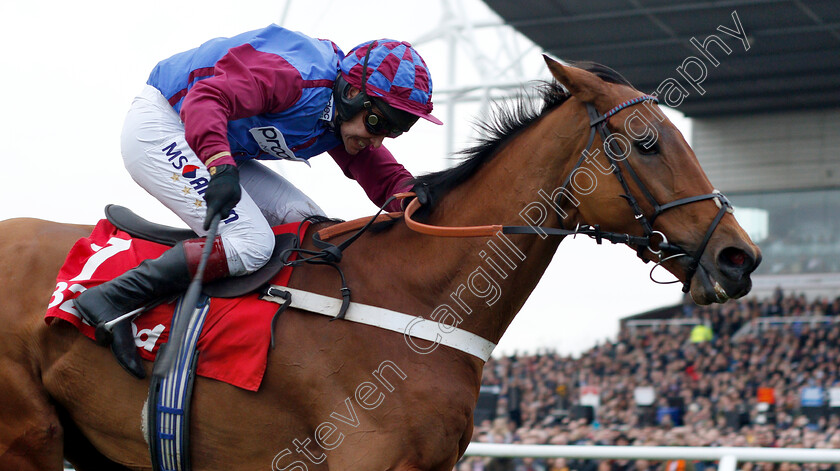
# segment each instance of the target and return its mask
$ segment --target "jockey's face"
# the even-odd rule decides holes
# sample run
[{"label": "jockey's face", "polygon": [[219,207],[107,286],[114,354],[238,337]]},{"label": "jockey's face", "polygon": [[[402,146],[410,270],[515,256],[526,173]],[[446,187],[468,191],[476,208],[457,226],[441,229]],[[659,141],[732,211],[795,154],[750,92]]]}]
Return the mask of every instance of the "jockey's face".
[{"label": "jockey's face", "polygon": [[[365,126],[365,120],[371,112],[381,117],[381,113],[375,106],[370,110],[363,110],[358,113],[351,119],[341,124],[340,131],[341,137],[346,151],[351,155],[355,155],[366,148],[372,146],[376,148],[380,147],[386,135],[375,134],[370,131],[369,126]],[[348,94],[350,99],[356,96],[360,91],[354,87],[351,87]]]},{"label": "jockey's face", "polygon": [[370,146],[377,148],[381,146],[386,136],[380,135],[375,135],[370,133],[364,123],[367,112],[363,111],[358,113],[351,119],[341,124],[340,131],[341,137],[346,151],[351,155],[355,155]]}]

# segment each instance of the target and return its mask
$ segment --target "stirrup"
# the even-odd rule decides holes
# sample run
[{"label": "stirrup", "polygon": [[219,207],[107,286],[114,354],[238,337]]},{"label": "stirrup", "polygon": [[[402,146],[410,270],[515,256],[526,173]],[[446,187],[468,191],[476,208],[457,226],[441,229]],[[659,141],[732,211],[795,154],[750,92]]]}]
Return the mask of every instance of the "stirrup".
[{"label": "stirrup", "polygon": [[104,323],[97,324],[95,328],[95,340],[97,344],[104,346],[110,345],[113,341],[113,329],[120,323],[135,317],[146,310],[150,306],[143,306]]}]

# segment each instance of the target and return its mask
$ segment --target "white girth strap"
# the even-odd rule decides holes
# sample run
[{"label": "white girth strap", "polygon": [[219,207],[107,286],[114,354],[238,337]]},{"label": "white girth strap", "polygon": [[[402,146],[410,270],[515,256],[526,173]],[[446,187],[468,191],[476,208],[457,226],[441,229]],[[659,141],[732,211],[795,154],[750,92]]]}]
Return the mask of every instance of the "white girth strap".
[{"label": "white girth strap", "polygon": [[[400,333],[405,336],[441,344],[465,352],[487,362],[496,345],[479,336],[461,329],[427,319],[373,306],[351,302],[344,320],[377,327]],[[292,288],[272,285],[271,290],[288,291],[291,295],[290,307],[332,317],[338,315],[342,300]],[[277,296],[263,295],[261,299],[283,304],[285,300]]]}]

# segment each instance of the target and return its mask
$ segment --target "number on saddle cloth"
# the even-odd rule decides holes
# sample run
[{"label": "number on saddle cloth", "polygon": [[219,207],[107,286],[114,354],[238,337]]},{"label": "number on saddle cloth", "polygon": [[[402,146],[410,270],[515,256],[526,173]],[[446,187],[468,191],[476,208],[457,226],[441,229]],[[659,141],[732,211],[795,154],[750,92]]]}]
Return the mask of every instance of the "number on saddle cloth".
[{"label": "number on saddle cloth", "polygon": [[[270,282],[285,265],[289,257],[293,252],[288,249],[300,247],[297,235],[291,233],[275,234],[275,244],[273,252],[268,262],[256,272],[243,276],[223,278],[207,284],[203,286],[202,292],[210,297],[225,298],[233,298],[253,292]],[[112,204],[105,207],[106,218],[116,227],[134,237],[170,246],[184,240],[198,237],[194,232],[188,229],[180,229],[151,222],[134,213],[130,209],[117,205]]]}]

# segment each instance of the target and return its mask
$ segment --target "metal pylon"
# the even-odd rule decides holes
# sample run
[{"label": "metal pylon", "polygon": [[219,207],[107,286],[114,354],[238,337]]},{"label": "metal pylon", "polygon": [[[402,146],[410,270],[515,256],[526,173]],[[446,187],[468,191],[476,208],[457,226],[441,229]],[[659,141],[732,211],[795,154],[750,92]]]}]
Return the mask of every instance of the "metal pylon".
[{"label": "metal pylon", "polygon": [[493,103],[520,96],[519,91],[526,82],[549,78],[539,57],[540,48],[511,27],[507,25],[480,0],[441,0],[441,15],[439,23],[411,43],[417,45],[434,41],[444,41],[447,46],[448,61],[445,73],[446,83],[442,86],[436,84],[434,92],[436,105],[446,105],[446,154],[453,155],[456,134],[455,117],[457,106],[466,103],[479,103],[478,117],[486,118]]}]

